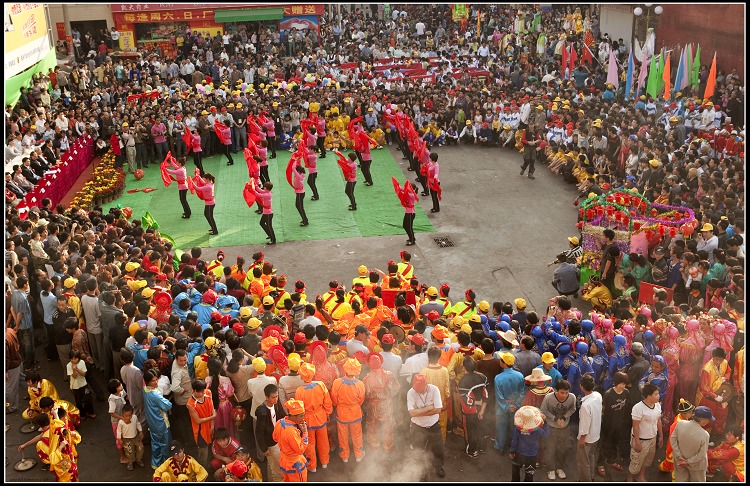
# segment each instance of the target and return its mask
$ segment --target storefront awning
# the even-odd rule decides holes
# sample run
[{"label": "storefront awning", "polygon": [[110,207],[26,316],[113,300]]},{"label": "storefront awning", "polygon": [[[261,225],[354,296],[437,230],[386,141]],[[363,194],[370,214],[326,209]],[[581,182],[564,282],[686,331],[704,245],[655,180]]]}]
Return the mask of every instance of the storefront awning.
[{"label": "storefront awning", "polygon": [[215,10],[214,21],[217,23],[254,21],[279,20],[283,17],[284,13],[283,7],[273,7],[269,8],[236,9],[232,10]]}]

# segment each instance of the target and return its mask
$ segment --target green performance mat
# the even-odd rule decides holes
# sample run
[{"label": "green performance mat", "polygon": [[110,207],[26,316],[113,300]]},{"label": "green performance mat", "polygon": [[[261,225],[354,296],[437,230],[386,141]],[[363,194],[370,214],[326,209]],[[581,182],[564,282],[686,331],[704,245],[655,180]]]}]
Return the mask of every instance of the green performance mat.
[{"label": "green performance mat", "polygon": [[[277,151],[277,159],[269,159],[269,175],[273,184],[273,223],[277,241],[316,240],[392,235],[406,235],[402,227],[404,211],[393,188],[391,178],[395,177],[402,186],[405,176],[387,148],[372,150],[373,161],[371,168],[374,186],[365,186],[362,174],[358,170],[358,181],[355,189],[356,211],[348,210],[349,201],[345,193],[345,182],[335,154],[329,152],[325,159],[318,159],[318,175],[316,183],[320,197],[319,201],[311,201],[312,192],[305,181],[306,192],[304,206],[310,225],[305,227],[300,226],[301,218],[295,206],[295,193],[286,180],[285,170],[292,153],[286,150]],[[116,200],[103,206],[105,212],[118,205],[133,208],[133,218],[142,218],[146,212],[150,213],[158,224],[160,232],[170,235],[180,248],[237,246],[263,244],[267,242],[265,233],[259,225],[260,216],[254,212],[258,207],[249,208],[242,197],[243,188],[248,179],[247,165],[241,152],[233,155],[234,166],[226,166],[227,157],[218,155],[203,159],[204,170],[216,176],[215,191],[216,206],[214,214],[219,234],[210,237],[208,223],[203,215],[204,203],[195,195],[187,194],[192,213],[191,219],[181,219],[182,210],[176,181],[166,188],[161,179],[158,164],[152,164],[145,170],[145,177],[139,182],[129,173],[126,178],[126,191],[138,188],[138,192],[131,194],[125,192]],[[414,225],[414,232],[435,232],[434,228],[418,203]],[[186,167],[190,176],[195,167],[189,154]],[[157,189],[147,194],[141,191],[150,187]]]}]

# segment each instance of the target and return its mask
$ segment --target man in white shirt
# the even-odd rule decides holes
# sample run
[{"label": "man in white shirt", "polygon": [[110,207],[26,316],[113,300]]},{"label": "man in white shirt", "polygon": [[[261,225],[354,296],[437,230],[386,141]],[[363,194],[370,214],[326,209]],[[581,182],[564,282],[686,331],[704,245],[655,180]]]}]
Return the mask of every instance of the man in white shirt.
[{"label": "man in white shirt", "polygon": [[[437,470],[437,474],[441,479],[446,475],[443,468],[444,454],[443,440],[439,423],[439,416],[443,406],[438,388],[434,385],[428,383],[425,375],[419,373],[414,376],[413,384],[407,393],[407,408],[411,419],[410,430],[412,447],[430,449],[432,453],[432,469]],[[427,480],[426,473],[422,477],[423,482]]]},{"label": "man in white shirt", "polygon": [[366,326],[362,325],[357,325],[355,328],[355,336],[346,343],[347,352],[349,357],[353,357],[358,351],[362,351],[366,355],[370,352],[364,343],[369,339],[370,332]]},{"label": "man in white shirt", "polygon": [[583,393],[579,414],[580,420],[579,425],[577,451],[578,481],[593,482],[597,455],[597,447],[601,431],[602,407],[603,400],[599,392],[593,391],[595,384],[593,377],[586,375],[581,379],[580,386]]},{"label": "man in white shirt", "polygon": [[426,352],[426,340],[422,334],[415,334],[413,335],[407,335],[407,353],[411,355],[406,360],[401,368],[400,375],[405,378],[407,382],[411,383],[413,374],[414,375],[429,365]]},{"label": "man in white shirt", "polygon": [[395,343],[395,339],[393,335],[389,333],[384,333],[380,339],[383,351],[379,352],[383,359],[382,367],[387,371],[390,371],[394,377],[399,377],[403,363],[400,357],[392,353],[392,350]]},{"label": "man in white shirt", "polygon": [[415,28],[417,34],[420,38],[424,36],[425,30],[426,25],[422,22],[420,21],[416,23]]},{"label": "man in white shirt", "polygon": [[641,389],[643,400],[635,405],[631,412],[632,419],[630,463],[626,481],[631,482],[636,474],[638,482],[646,482],[645,473],[653,462],[656,449],[661,447],[663,441],[660,399],[659,389],[654,385],[648,382]]},{"label": "man in white shirt", "polygon": [[713,231],[714,229],[713,225],[709,223],[705,223],[702,227],[699,235],[697,238],[697,251],[705,250],[708,254],[709,260],[712,266],[714,262],[713,250],[718,249],[718,237],[714,235]]},{"label": "man in white shirt", "polygon": [[305,326],[309,324],[317,328],[317,326],[322,325],[322,321],[314,315],[316,310],[314,304],[307,304],[305,307],[305,317],[300,321],[299,326],[300,329],[304,329]]}]

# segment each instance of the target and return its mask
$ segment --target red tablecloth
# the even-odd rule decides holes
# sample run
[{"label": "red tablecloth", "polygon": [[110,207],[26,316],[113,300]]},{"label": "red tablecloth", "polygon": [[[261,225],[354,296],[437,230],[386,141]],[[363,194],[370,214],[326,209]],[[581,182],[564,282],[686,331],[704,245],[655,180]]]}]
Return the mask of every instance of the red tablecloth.
[{"label": "red tablecloth", "polygon": [[73,186],[87,166],[92,162],[94,155],[93,139],[88,134],[78,138],[73,144],[68,151],[61,156],[61,163],[54,167],[60,171],[53,173],[47,173],[31,191],[27,193],[19,207],[26,207],[41,206],[41,201],[45,198],[50,198],[53,207],[60,203],[68,192]]}]

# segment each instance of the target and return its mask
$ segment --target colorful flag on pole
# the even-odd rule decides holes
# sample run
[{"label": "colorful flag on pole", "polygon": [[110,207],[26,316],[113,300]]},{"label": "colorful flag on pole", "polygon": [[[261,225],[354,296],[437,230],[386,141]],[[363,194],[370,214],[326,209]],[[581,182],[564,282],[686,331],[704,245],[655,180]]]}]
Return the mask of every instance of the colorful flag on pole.
[{"label": "colorful flag on pole", "polygon": [[141,221],[143,226],[148,227],[146,228],[151,227],[158,230],[159,226],[158,224],[148,210],[143,217]]},{"label": "colorful flag on pole", "polygon": [[633,52],[631,51],[629,55],[627,71],[626,77],[625,96],[626,100],[630,99],[631,90],[632,90],[634,70],[634,63]]},{"label": "colorful flag on pole", "polygon": [[665,101],[669,100],[671,96],[671,53],[665,53],[666,57],[664,68],[662,75],[662,80],[664,84],[664,92],[663,97]]},{"label": "colorful flag on pole", "polygon": [[[660,92],[662,91],[664,83],[662,79],[665,63],[666,51],[663,47],[660,52],[659,59],[657,74],[657,91]],[[653,97],[656,98],[656,96]]]},{"label": "colorful flag on pole", "polygon": [[589,47],[593,45],[595,42],[595,40],[591,30],[587,29],[584,36],[584,44]]},{"label": "colorful flag on pole", "polygon": [[658,72],[658,62],[657,58],[661,55],[657,55],[652,57],[649,71],[647,84],[646,91],[647,94],[654,98],[656,98],[658,94],[658,81],[659,77]]},{"label": "colorful flag on pole", "polygon": [[541,13],[535,13],[532,21],[530,30],[533,32],[539,32],[541,29],[541,23],[542,17]]},{"label": "colorful flag on pole", "polygon": [[685,57],[686,61],[685,68],[685,79],[684,83],[689,87],[691,83],[693,58],[692,51],[692,44],[687,44],[686,48]]},{"label": "colorful flag on pole", "polygon": [[619,79],[616,59],[615,57],[614,50],[610,50],[608,70],[607,78],[606,82],[613,85],[616,90],[619,86]]},{"label": "colorful flag on pole", "polygon": [[716,78],[717,74],[716,59],[716,53],[715,53],[709,73],[703,98],[705,99],[709,99],[714,96],[715,90]]},{"label": "colorful flag on pole", "polygon": [[572,77],[574,69],[575,69],[575,62],[577,61],[578,57],[578,56],[575,50],[574,44],[571,44],[571,50],[569,60],[569,66],[570,76]]},{"label": "colorful flag on pole", "polygon": [[587,45],[584,45],[582,49],[582,53],[581,58],[582,64],[588,63],[590,67],[593,67],[594,63],[594,57],[591,51]]},{"label": "colorful flag on pole", "polygon": [[674,91],[681,91],[683,88],[682,84],[685,82],[685,54],[686,50],[684,47],[681,51],[680,56],[678,67],[675,79]]},{"label": "colorful flag on pole", "polygon": [[563,43],[563,45],[561,53],[562,57],[561,64],[561,74],[560,72],[561,79],[565,79],[565,73],[566,69],[568,66],[568,56],[567,43]]},{"label": "colorful flag on pole", "polygon": [[646,76],[648,71],[648,64],[642,61],[639,73],[638,84],[636,92],[636,96],[640,95],[642,89],[646,80]]},{"label": "colorful flag on pole", "polygon": [[699,77],[700,67],[701,66],[700,61],[700,45],[698,44],[693,62],[691,69],[691,76],[690,83],[693,87],[697,87],[700,81]]}]

